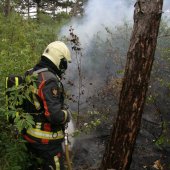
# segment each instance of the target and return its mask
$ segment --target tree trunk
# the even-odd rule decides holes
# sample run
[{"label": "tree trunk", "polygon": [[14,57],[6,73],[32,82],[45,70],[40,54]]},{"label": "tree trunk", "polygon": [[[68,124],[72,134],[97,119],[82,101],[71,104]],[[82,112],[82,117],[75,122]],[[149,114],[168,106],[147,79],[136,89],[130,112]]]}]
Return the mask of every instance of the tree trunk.
[{"label": "tree trunk", "polygon": [[37,20],[39,20],[40,8],[40,4],[41,0],[36,0],[37,8]]},{"label": "tree trunk", "polygon": [[5,16],[8,16],[10,12],[10,0],[5,0],[5,4],[4,11]]},{"label": "tree trunk", "polygon": [[106,170],[110,169],[117,170],[128,170],[130,167],[132,156],[133,151],[137,135],[140,129],[141,119],[145,101],[150,76],[156,47],[159,28],[161,17],[162,12],[163,0],[138,0],[135,5],[134,18],[134,24],[129,49],[127,55],[127,60],[123,82],[122,88],[119,101],[119,109],[117,118],[115,123],[113,129],[111,136],[106,148],[101,165],[99,169],[102,170]]},{"label": "tree trunk", "polygon": [[30,0],[27,0],[27,7],[28,5],[27,9],[28,19],[30,18]]}]

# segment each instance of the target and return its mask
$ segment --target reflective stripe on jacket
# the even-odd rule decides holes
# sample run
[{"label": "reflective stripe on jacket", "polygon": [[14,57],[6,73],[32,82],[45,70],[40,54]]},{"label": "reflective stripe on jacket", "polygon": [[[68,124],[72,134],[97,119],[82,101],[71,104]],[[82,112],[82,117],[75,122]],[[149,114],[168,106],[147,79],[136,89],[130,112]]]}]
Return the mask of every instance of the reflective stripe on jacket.
[{"label": "reflective stripe on jacket", "polygon": [[55,140],[64,138],[64,134],[62,130],[55,132],[48,132],[33,128],[29,128],[27,131],[27,135],[28,134],[36,138],[42,139]]}]

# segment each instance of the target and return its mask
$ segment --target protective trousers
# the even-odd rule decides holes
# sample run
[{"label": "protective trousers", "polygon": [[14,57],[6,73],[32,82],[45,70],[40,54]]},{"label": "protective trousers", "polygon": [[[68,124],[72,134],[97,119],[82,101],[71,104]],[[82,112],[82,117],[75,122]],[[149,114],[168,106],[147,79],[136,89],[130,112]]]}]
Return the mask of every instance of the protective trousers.
[{"label": "protective trousers", "polygon": [[32,161],[32,164],[30,168],[28,169],[33,170],[37,170],[37,168],[41,168],[39,169],[44,170],[65,170],[64,165],[64,157],[63,152],[62,145],[61,143],[53,145],[43,144],[30,144],[29,142],[28,146],[28,150],[34,155],[34,157],[42,159],[42,165],[39,167],[38,166],[36,162],[35,161],[37,160]]}]

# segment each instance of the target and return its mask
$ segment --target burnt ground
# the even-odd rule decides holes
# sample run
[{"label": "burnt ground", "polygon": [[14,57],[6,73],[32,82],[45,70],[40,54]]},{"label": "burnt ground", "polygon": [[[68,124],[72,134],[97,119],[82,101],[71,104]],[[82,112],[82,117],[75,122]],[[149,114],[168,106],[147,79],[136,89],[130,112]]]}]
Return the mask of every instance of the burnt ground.
[{"label": "burnt ground", "polygon": [[[151,140],[147,132],[140,132],[137,141],[133,155],[132,162],[130,170],[145,170],[143,169],[150,170],[154,170],[154,162],[160,160],[161,166],[164,167],[164,170],[170,170],[170,147],[168,148],[158,148]],[[103,136],[104,137],[92,136],[88,136],[77,139],[76,142],[73,153],[74,154],[73,158],[74,170],[88,170],[97,169],[97,168],[100,164],[104,150],[104,144],[107,138]]]},{"label": "burnt ground", "polygon": [[[141,130],[140,130],[136,143],[132,159],[132,161],[130,170],[153,170],[157,169],[164,170],[170,170],[170,146],[169,144],[163,145],[156,145],[155,141],[156,142],[162,130],[158,123],[159,122],[154,122],[147,119],[149,119],[148,114],[145,118],[145,115],[142,120]],[[109,129],[104,129],[106,128],[100,127],[94,133],[89,135],[85,134],[80,136],[76,138],[76,141],[73,150],[73,158],[74,170],[95,170],[99,166],[104,152],[105,146],[104,146],[107,141],[109,137]]]}]

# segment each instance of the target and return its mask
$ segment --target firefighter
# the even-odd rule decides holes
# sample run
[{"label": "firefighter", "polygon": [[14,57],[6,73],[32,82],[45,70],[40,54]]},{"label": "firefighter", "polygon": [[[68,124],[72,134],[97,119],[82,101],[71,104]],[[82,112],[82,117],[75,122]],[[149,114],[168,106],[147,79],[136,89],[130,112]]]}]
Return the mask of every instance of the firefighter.
[{"label": "firefighter", "polygon": [[63,74],[67,68],[67,64],[72,61],[71,60],[70,52],[67,46],[62,41],[56,41],[49,44],[42,55],[41,59],[37,65],[32,69],[27,71],[25,76],[32,75],[37,76],[36,82],[36,86],[32,87],[32,96],[33,102],[27,101],[24,107],[25,111],[32,114],[35,122],[35,125],[31,128],[26,129],[24,133],[24,139],[28,141],[28,148],[30,152],[34,154],[38,157],[42,158],[43,162],[43,170],[64,170],[64,159],[63,154],[62,143],[64,139],[64,130],[66,123],[70,120],[69,112],[65,109],[64,104],[64,89],[61,80]]}]

